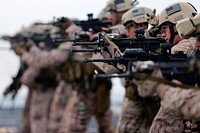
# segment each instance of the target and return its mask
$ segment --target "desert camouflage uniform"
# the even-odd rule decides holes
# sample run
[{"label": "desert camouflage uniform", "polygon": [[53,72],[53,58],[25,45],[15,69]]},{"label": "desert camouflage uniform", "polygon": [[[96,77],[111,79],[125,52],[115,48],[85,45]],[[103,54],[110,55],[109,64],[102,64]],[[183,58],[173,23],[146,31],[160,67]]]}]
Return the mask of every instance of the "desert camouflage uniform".
[{"label": "desert camouflage uniform", "polygon": [[[94,116],[97,122],[98,131],[100,132],[111,133],[113,132],[112,126],[111,123],[112,123],[111,118],[112,114],[110,110],[106,109],[102,113],[97,111],[97,94],[93,92],[88,92],[85,94],[78,94],[78,92],[74,90],[69,100],[68,106],[67,107],[65,111],[69,113],[65,113],[65,115],[60,129],[63,129],[59,132],[62,133],[82,133],[87,132],[88,128],[89,121],[92,116]],[[104,106],[103,102],[102,105]]]},{"label": "desert camouflage uniform", "polygon": [[54,92],[54,87],[50,88],[44,88],[49,90],[45,92],[39,91],[37,90],[33,92],[32,100],[31,101],[30,113],[31,131],[33,133],[38,133],[42,132],[44,133],[48,133],[48,118],[49,110],[52,99]]},{"label": "desert camouflage uniform", "polygon": [[[70,77],[79,74],[80,69],[79,68],[77,72],[77,68],[70,65],[83,64],[80,66],[84,67],[84,73],[89,74],[87,73],[89,70],[90,79],[88,79],[88,75],[82,74],[84,75],[81,75],[85,78],[79,78],[83,81],[88,82],[91,84],[93,83],[88,81],[89,80],[91,81],[91,77],[94,73],[94,69],[90,68],[90,66],[85,67],[84,63],[81,63],[79,60],[77,64],[76,62],[73,58],[69,61],[68,57],[74,56],[67,51],[57,50],[53,50],[50,52],[42,51],[41,53],[41,50],[36,48],[37,47],[32,47],[30,51],[32,51],[32,57],[28,57],[27,63],[28,63],[32,64],[30,68],[35,70],[34,74],[30,72],[29,71],[27,75],[31,75],[33,77],[37,77],[37,76],[42,68],[57,66],[63,65],[60,70],[61,70],[61,76],[64,81],[68,84],[74,83],[76,85],[69,86],[75,89],[73,91],[77,91],[75,86],[78,85],[78,89],[80,89],[79,84],[81,84],[80,81],[76,81],[72,79],[70,80],[69,81]],[[100,92],[105,91],[109,93],[110,91],[111,86],[106,87],[102,88],[100,87],[106,82],[103,82],[96,87],[96,91],[92,92],[95,94],[97,93],[100,95],[95,95],[95,99],[98,99],[99,102],[96,102],[95,104],[97,107],[94,107],[96,116],[99,127],[99,131],[105,132],[112,130],[111,121],[111,115],[106,115],[107,110],[109,112],[111,111],[104,108],[105,104],[107,109],[107,106],[109,106],[109,103],[101,102],[103,101],[100,100],[105,99],[109,101],[109,95],[105,97],[106,93],[102,93]],[[67,111],[63,114],[67,117],[62,116],[62,114],[53,116],[53,114],[58,114],[56,108],[56,97],[60,97],[61,96],[57,96],[53,98],[55,101],[52,108],[51,109],[52,114],[50,114],[50,123],[55,123],[56,121],[62,125],[67,125],[67,121],[66,123],[61,122],[64,120],[59,119],[60,117],[64,118],[70,122],[70,119],[66,118],[69,116],[66,114],[70,113]],[[49,128],[49,132],[53,132],[59,130],[64,131],[62,130],[67,128],[66,127],[66,126],[59,128],[54,125],[56,127],[51,127]],[[87,127],[87,122],[86,125],[82,123],[74,123],[74,126],[69,126],[72,127],[77,127],[82,126],[78,124],[82,124]],[[67,49],[71,48],[72,45],[62,45],[61,48]],[[24,55],[24,60],[26,57],[26,52]],[[68,35],[74,36],[74,34],[70,34]],[[104,109],[99,109],[98,107],[101,107]],[[31,78],[30,81],[28,80],[27,82],[31,82]],[[78,116],[80,115],[78,114],[74,114]],[[85,130],[81,130],[82,133]],[[67,105],[66,109],[66,111],[68,107]],[[35,64],[39,64],[38,66]],[[93,108],[89,104],[90,107]],[[76,106],[74,107],[78,107],[80,106]],[[66,129],[70,130],[70,128]],[[74,104],[74,102],[71,103]],[[57,56],[52,56],[55,55]]]},{"label": "desert camouflage uniform", "polygon": [[[22,83],[28,86],[33,89],[32,95],[30,103],[30,114],[31,132],[33,133],[40,132],[47,133],[48,117],[50,105],[54,93],[55,87],[56,87],[58,83],[56,80],[56,75],[55,70],[51,69],[39,69],[39,63],[38,65],[35,61],[34,65],[30,65],[23,75],[21,79]],[[37,51],[32,57],[28,55],[31,53],[26,53],[26,57],[24,61],[27,62],[26,58],[27,59],[28,59],[28,62],[32,64],[33,62],[32,63],[29,59],[31,59],[33,61],[37,60],[33,58],[37,56],[34,55],[39,55],[40,52],[36,50]],[[31,50],[29,51],[32,51],[32,47]]]},{"label": "desert camouflage uniform", "polygon": [[22,125],[20,129],[20,132],[23,133],[31,133],[31,129],[30,124],[31,126],[30,121],[30,106],[32,94],[32,89],[29,88],[28,94],[27,97],[24,108],[23,112],[22,121]]},{"label": "desert camouflage uniform", "polygon": [[[31,124],[32,125],[31,130],[34,130],[38,132],[48,132],[48,133],[52,130],[56,130],[60,121],[59,119],[61,116],[63,114],[61,112],[64,105],[57,102],[62,102],[56,97],[60,97],[61,93],[58,91],[64,92],[66,92],[61,94],[66,96],[69,95],[68,92],[72,88],[69,86],[62,86],[66,84],[61,82],[61,86],[58,87],[55,94],[54,93],[55,89],[58,84],[52,85],[48,85],[52,88],[45,88],[49,90],[44,91],[38,90],[39,91],[34,91],[35,93],[32,102],[31,106],[34,106],[31,110],[32,117],[36,117],[37,115],[41,115],[41,119],[43,117],[44,120],[42,124],[42,120],[38,118],[38,122],[37,119],[32,119]],[[57,67],[68,59],[68,52],[63,50],[56,50],[47,51],[43,51],[38,48],[34,46],[31,48],[29,53],[25,53],[23,54],[22,58],[28,65],[29,63],[29,67],[24,74],[22,78],[22,82],[30,86],[33,84],[32,82],[40,77],[41,73],[49,69],[54,69],[54,75],[51,76],[56,80],[58,73]],[[39,89],[39,85],[37,84],[36,84],[35,88]],[[50,84],[54,81],[47,81],[48,83],[46,84]],[[49,124],[54,127],[49,127],[49,125],[47,124]],[[57,112],[61,113],[61,114],[57,115],[55,115],[59,113]],[[41,81],[41,84],[43,84],[43,81]],[[58,108],[58,105],[60,105],[60,108]],[[54,125],[51,124],[54,123]],[[64,98],[63,101],[64,103]],[[67,102],[66,100],[65,103]]]},{"label": "desert camouflage uniform", "polygon": [[64,113],[67,113],[65,112],[64,111],[66,106],[68,102],[68,98],[70,97],[71,93],[72,85],[70,84],[66,84],[65,81],[61,80],[59,83],[59,84],[56,89],[54,95],[50,108],[49,117],[48,129],[48,133],[53,133],[58,132],[59,128],[59,125],[63,116]]},{"label": "desert camouflage uniform", "polygon": [[[40,119],[36,118],[32,118],[32,125],[33,125],[31,130],[33,130],[37,132],[48,132],[48,133],[52,132],[56,132],[58,129],[59,124],[62,117],[63,112],[62,112],[64,107],[67,102],[67,96],[69,95],[71,88],[70,84],[66,85],[62,80],[57,88],[55,87],[59,84],[52,85],[53,84],[50,83],[55,82],[51,80],[47,81],[46,85],[52,87],[48,89],[50,90],[44,91],[35,91],[35,93],[32,102],[33,109],[31,111],[31,117],[36,117],[34,116],[40,115]],[[21,79],[22,82],[30,86],[32,86],[33,82],[38,79],[43,72],[48,70],[49,69],[53,69],[53,71],[48,74],[54,73],[56,75],[52,75],[52,79],[54,78],[58,84],[57,79],[58,80],[60,80],[59,77],[59,72],[57,67],[58,67],[67,61],[69,54],[68,50],[72,47],[72,43],[62,43],[58,49],[54,49],[50,51],[42,50],[35,46],[31,47],[29,52],[23,53],[22,58],[29,67],[26,71]],[[68,32],[69,36],[74,36],[75,34],[74,32],[79,30],[80,32],[80,28],[76,28],[72,34],[73,27],[76,25],[72,24],[71,25],[68,29],[67,34]],[[36,95],[45,95],[38,99]],[[39,102],[43,97],[44,99],[41,104]],[[38,86],[37,83],[35,87],[39,88],[39,84]],[[56,89],[55,94],[52,92]],[[36,110],[41,108],[41,111]],[[43,84],[44,78],[41,84]],[[32,78],[27,78],[27,77],[31,77]],[[45,80],[48,80],[48,76],[47,79]],[[56,31],[51,31],[54,32]],[[39,121],[42,120],[44,121]]]},{"label": "desert camouflage uniform", "polygon": [[[78,52],[78,54],[71,54],[71,58],[65,65],[62,70],[64,72],[61,72],[64,79],[66,83],[73,83],[73,90],[68,103],[70,103],[66,106],[65,113],[61,122],[59,132],[63,132],[65,133],[70,132],[75,132],[74,129],[77,132],[86,132],[88,127],[88,123],[91,116],[95,116],[96,118],[97,123],[99,132],[112,132],[111,112],[109,108],[110,104],[110,99],[109,95],[111,87],[110,83],[108,81],[104,80],[105,82],[98,83],[100,81],[96,81],[97,83],[94,83],[94,80],[92,80],[92,77],[94,73],[94,70],[100,70],[92,64],[91,63],[88,65],[79,61],[79,59],[90,56],[89,57],[91,58],[91,54],[80,54],[80,56]],[[78,112],[81,107],[82,106],[84,106],[88,108],[84,110],[81,111],[82,115]],[[86,110],[88,111],[87,116],[83,113],[87,111]],[[108,103],[104,102],[108,100]],[[76,75],[75,77],[71,75]],[[69,38],[73,38],[73,35],[72,37]],[[82,121],[80,120],[85,119]],[[81,118],[84,117],[86,118]]]},{"label": "desert camouflage uniform", "polygon": [[[55,66],[56,63],[58,67],[57,68],[59,73],[60,81],[58,86],[55,91],[51,105],[50,109],[49,118],[48,133],[55,133],[59,131],[59,125],[60,125],[64,115],[66,113],[65,110],[66,107],[68,102],[68,98],[70,97],[73,87],[72,83],[68,82],[67,82],[62,78],[61,78],[63,74],[66,74],[66,71],[62,71],[63,68],[65,63],[69,63],[67,61],[70,54],[69,51],[64,51],[69,49],[72,48],[72,43],[62,43],[59,47],[57,51],[59,51],[61,55],[55,55],[53,56],[59,59],[60,57],[61,59],[59,62],[56,60],[52,61],[55,62],[48,65],[53,66]],[[66,28],[66,33],[68,33],[70,39],[74,39],[76,34],[82,31],[82,29],[72,23],[71,23],[67,29]],[[48,57],[52,59],[52,55]],[[64,57],[66,59],[62,59]]]},{"label": "desert camouflage uniform", "polygon": [[[80,73],[83,71],[82,76],[84,77],[81,77],[75,80],[69,80],[69,76],[67,75],[77,75],[75,74],[66,74],[63,79],[67,82],[73,81],[74,83],[72,94],[69,100],[70,101],[66,108],[66,112],[69,112],[64,114],[64,118],[61,123],[59,132],[62,133],[67,133],[78,132],[82,133],[87,132],[88,128],[89,120],[93,115],[96,119],[98,130],[100,132],[111,133],[113,132],[113,128],[111,118],[112,120],[112,114],[110,108],[110,94],[111,84],[109,80],[93,80],[91,79],[94,74],[94,70],[97,70],[102,73],[103,70],[103,72],[107,72],[108,71],[105,66],[105,63],[100,64],[98,63],[94,65],[91,62],[88,66],[83,63],[79,61],[77,62],[74,60],[89,57],[91,59],[92,55],[87,53],[85,54],[72,54],[72,63],[67,63],[75,66],[73,67],[69,66],[71,65],[66,65],[66,68],[74,68],[74,70],[71,70],[65,69],[65,71]],[[103,57],[99,54],[93,54],[93,58],[101,58]],[[112,66],[109,67],[114,71],[116,71],[116,68],[112,68],[114,67]],[[100,67],[101,71],[96,66]],[[85,108],[82,111],[81,108]]]},{"label": "desert camouflage uniform", "polygon": [[[174,97],[170,97],[172,98],[168,99],[162,99],[161,106],[161,107],[158,113],[154,119],[152,124],[150,132],[154,133],[161,132],[169,133],[174,132],[187,132],[188,129],[186,128],[191,128],[187,126],[194,125],[194,123],[187,121],[186,123],[181,114],[178,114],[171,110],[172,109],[168,107],[164,104],[167,104],[168,101],[177,99]],[[182,52],[188,55],[188,56],[192,54],[195,49],[195,47],[196,39],[192,37],[193,38],[185,39],[184,39],[177,44],[172,47],[171,52],[173,54],[177,53],[179,51],[184,51]],[[179,94],[177,94],[177,96],[182,96]],[[170,99],[173,98],[175,98],[176,99]],[[183,100],[187,100],[189,99],[185,99]],[[188,124],[189,122],[190,124],[190,125]],[[175,110],[178,111],[180,110]],[[161,91],[162,93],[162,90]],[[164,93],[164,90],[163,91]],[[184,98],[184,95],[183,96]]]},{"label": "desert camouflage uniform", "polygon": [[186,39],[181,40],[178,44],[174,45],[171,50],[171,53],[174,54],[180,51],[183,51],[183,53],[188,55],[188,56],[192,55],[192,54],[195,49],[196,38],[194,37],[190,37],[192,38]]},{"label": "desert camouflage uniform", "polygon": [[[100,68],[104,73],[108,73],[110,74],[117,73],[120,71],[115,67],[106,63],[100,62],[93,62],[96,66]],[[117,25],[113,26],[110,28],[113,29],[111,28],[116,29],[121,33],[119,34],[126,34],[127,30],[126,30],[124,25],[120,24]],[[93,57],[91,58],[99,59],[103,59],[104,57],[99,53],[93,53]]]},{"label": "desert camouflage uniform", "polygon": [[95,70],[99,72],[102,72],[96,66],[91,63],[83,63],[78,60],[84,57],[90,57],[93,55],[89,54],[85,54],[81,55],[75,54],[76,55],[72,55],[72,59],[71,62],[67,63],[65,67],[67,67],[64,69],[69,71],[64,76],[64,78],[66,82],[71,82],[74,84],[72,93],[69,99],[69,101],[65,111],[66,112],[63,117],[60,127],[59,133],[82,133],[87,132],[90,118],[93,116],[96,118],[98,130],[100,132],[104,132],[109,133],[113,132],[112,124],[111,119],[110,102],[110,95],[111,83],[106,80],[102,80],[94,79],[92,78]]},{"label": "desert camouflage uniform", "polygon": [[[126,133],[126,132],[130,133],[135,132],[140,133],[149,132],[149,130],[151,126],[151,124],[159,109],[160,105],[158,100],[154,100],[150,98],[146,99],[139,96],[137,91],[137,87],[135,84],[128,81],[126,81],[125,84],[125,96],[122,109],[122,112],[119,119],[117,128],[117,132],[120,133]],[[151,36],[149,36],[147,31],[145,31],[145,38],[149,38]]]},{"label": "desert camouflage uniform", "polygon": [[[32,89],[34,88],[29,88],[28,90],[28,94],[26,99],[23,111],[21,125],[20,130],[19,128],[20,133],[31,133],[31,129],[30,125],[31,127],[30,120],[30,103],[32,96]],[[20,68],[19,68],[22,74],[23,74],[23,73],[26,69],[27,66],[26,65],[22,60],[21,57],[22,56],[20,50],[18,50],[18,48],[27,50],[27,48],[30,47],[26,45],[33,44],[33,42],[29,40],[27,41],[22,40],[18,41],[11,41],[11,47],[17,56],[18,55],[20,58]],[[16,35],[22,35],[31,30],[29,26],[25,31],[25,29],[21,29]],[[16,89],[20,89],[21,85],[21,80],[20,82],[21,75],[18,80],[19,80],[20,84],[19,88]],[[15,94],[18,90],[16,91]]]},{"label": "desert camouflage uniform", "polygon": [[126,89],[125,94],[124,103],[123,101],[122,111],[120,115],[117,127],[117,133],[130,133],[135,132],[140,133],[149,132],[150,127],[153,119],[157,113],[160,105],[158,101],[151,99],[145,99],[139,96],[137,90],[137,86],[132,83],[130,83],[127,81],[126,80],[125,87]]},{"label": "desert camouflage uniform", "polygon": [[[28,67],[21,77],[21,82],[33,90],[32,95],[30,102],[30,114],[31,132],[34,133],[38,132],[47,133],[48,131],[48,121],[50,105],[53,97],[55,88],[58,84],[57,77],[57,73],[55,68],[51,67],[48,66],[49,63],[52,63],[52,60],[62,60],[55,57],[56,58],[46,59],[48,58],[43,59],[41,58],[42,56],[47,57],[49,52],[50,51],[42,50],[33,44],[30,48],[28,52],[24,52],[22,55],[22,59],[28,66]],[[35,33],[43,33],[42,30],[44,27],[44,31],[46,26],[36,26],[36,28],[32,27],[33,28],[31,32]],[[59,53],[56,51],[51,51],[51,54],[56,55]]]},{"label": "desert camouflage uniform", "polygon": [[[137,132],[141,133],[149,131],[152,121],[158,110],[160,105],[158,101],[155,101],[151,99],[144,99],[139,96],[137,92],[137,86],[133,83],[130,81],[126,81],[125,84],[125,97],[123,103],[122,111],[119,117],[119,121],[118,122],[116,131],[119,133],[123,133],[128,132],[128,133]],[[112,70],[114,69],[108,69],[109,68],[105,64],[104,67],[107,67],[107,69],[106,69],[103,69],[109,71],[106,73],[108,73],[117,72]],[[108,46],[109,51],[111,52],[117,46],[111,45]],[[104,58],[107,58],[107,55],[104,54],[107,53],[103,51],[102,54]],[[146,37],[148,37],[147,35],[146,33]]]},{"label": "desert camouflage uniform", "polygon": [[[157,94],[161,99],[162,100],[161,105],[161,109],[160,109],[158,114],[155,118],[152,125],[151,130],[152,133],[157,132],[170,132],[168,133],[175,132],[179,133],[186,132],[192,132],[194,133],[199,132],[199,125],[192,123],[188,121],[186,123],[182,120],[189,120],[193,122],[197,122],[200,118],[199,113],[199,96],[200,92],[198,90],[190,89],[188,90],[181,88],[164,85],[161,84],[157,89]],[[187,126],[185,130],[184,129],[185,124]]]}]

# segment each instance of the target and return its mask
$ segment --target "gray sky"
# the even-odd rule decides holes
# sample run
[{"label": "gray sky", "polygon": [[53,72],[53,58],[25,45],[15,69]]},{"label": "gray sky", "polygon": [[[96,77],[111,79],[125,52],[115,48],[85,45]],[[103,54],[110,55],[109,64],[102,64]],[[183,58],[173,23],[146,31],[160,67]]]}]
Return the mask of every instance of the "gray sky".
[{"label": "gray sky", "polygon": [[[22,26],[26,26],[30,24],[35,21],[42,21],[46,22],[50,20],[55,16],[56,17],[66,16],[72,18],[87,19],[87,13],[93,13],[95,18],[97,15],[103,7],[105,7],[107,0],[0,0],[0,35],[3,34],[13,34],[18,31],[19,31]],[[157,9],[157,13],[158,12],[163,8],[169,4],[173,3],[175,1],[184,1],[189,2],[196,6],[200,11],[200,7],[199,0],[137,0],[140,2],[139,6],[145,6],[149,7],[153,9]]]},{"label": "gray sky", "polygon": [[[38,21],[47,22],[53,19],[53,17],[57,17],[66,16],[70,18],[87,19],[87,13],[93,13],[95,18],[97,15],[106,4],[107,0],[0,0],[0,35],[7,34],[12,35],[21,29],[22,26],[27,26],[33,22]],[[11,81],[11,77],[15,75],[18,69],[19,65],[19,60],[17,56],[11,51],[4,50],[0,50],[0,95],[3,90]],[[145,6],[153,9],[157,9],[158,14],[163,8],[172,3],[178,1],[182,1],[189,2],[194,5],[199,12],[200,8],[199,0],[137,0],[141,3],[137,6]],[[0,47],[9,46],[7,42],[0,41]]]}]

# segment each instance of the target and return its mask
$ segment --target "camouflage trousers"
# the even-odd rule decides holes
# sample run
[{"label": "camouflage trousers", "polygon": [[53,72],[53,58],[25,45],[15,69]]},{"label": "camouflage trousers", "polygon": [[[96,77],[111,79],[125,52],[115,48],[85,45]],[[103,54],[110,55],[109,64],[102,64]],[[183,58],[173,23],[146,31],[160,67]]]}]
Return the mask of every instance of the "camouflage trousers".
[{"label": "camouflage trousers", "polygon": [[117,126],[117,133],[148,133],[151,125],[151,123],[159,108],[159,105],[155,103],[146,103],[140,99],[130,99],[125,97],[123,105],[122,110]]},{"label": "camouflage trousers", "polygon": [[32,89],[29,89],[25,105],[23,112],[22,121],[22,125],[20,131],[20,133],[31,133],[30,120],[30,106],[32,95]]},{"label": "camouflage trousers", "polygon": [[65,110],[66,104],[67,106],[68,99],[71,93],[72,89],[72,84],[66,84],[65,81],[60,81],[58,86],[55,91],[51,105],[49,114],[49,118],[48,133],[57,133],[59,129],[59,125],[63,116]]},{"label": "camouflage trousers", "polygon": [[125,83],[125,90],[126,88],[125,94],[125,98],[124,100],[122,109],[117,126],[117,133],[148,133],[153,119],[157,113],[160,106],[158,102],[154,101],[151,100],[153,99],[144,99],[139,96],[137,91],[137,87],[133,82],[127,81]]},{"label": "camouflage trousers", "polygon": [[150,133],[159,133],[157,132],[162,133],[183,133],[184,131],[184,122],[182,118],[181,120],[181,117],[176,115],[174,112],[174,111],[167,109],[163,107],[162,108],[162,104],[161,102],[161,106],[159,110],[159,111],[153,121],[152,125],[150,129]]},{"label": "camouflage trousers", "polygon": [[161,106],[161,107],[159,111],[153,121],[150,131],[150,133],[183,133],[199,133],[199,124],[194,123],[190,121],[184,121],[181,116],[179,116],[172,110],[170,110]]},{"label": "camouflage trousers", "polygon": [[54,93],[54,89],[52,88],[48,88],[48,90],[44,92],[43,91],[33,90],[32,99],[31,97],[30,112],[30,117],[31,129],[31,133],[48,133],[47,129],[48,127],[48,118],[49,110],[52,99]]},{"label": "camouflage trousers", "polygon": [[96,94],[92,92],[88,92],[85,94],[77,94],[79,93],[75,90],[73,90],[69,99],[65,112],[66,112],[63,117],[60,127],[60,129],[59,133],[86,133],[88,129],[89,121],[92,115],[93,116],[95,117],[97,122],[98,130],[101,133],[113,133],[112,120],[111,122],[112,114],[110,108],[109,108],[103,112],[105,113],[100,114],[96,113],[96,108],[95,110],[97,98]]}]

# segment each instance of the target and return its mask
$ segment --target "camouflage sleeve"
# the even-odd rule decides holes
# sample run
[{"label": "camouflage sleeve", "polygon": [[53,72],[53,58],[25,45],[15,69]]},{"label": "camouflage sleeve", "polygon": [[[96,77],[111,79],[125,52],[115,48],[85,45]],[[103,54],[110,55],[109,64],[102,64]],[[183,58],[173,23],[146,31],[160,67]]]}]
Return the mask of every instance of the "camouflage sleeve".
[{"label": "camouflage sleeve", "polygon": [[183,51],[184,54],[191,55],[193,51],[195,48],[196,39],[193,37],[192,37],[188,39],[185,39],[181,41],[176,45],[173,46],[171,50],[171,53],[174,54],[175,54],[180,51]]},{"label": "camouflage sleeve", "polygon": [[[113,66],[106,63],[100,62],[93,62],[93,64],[94,64],[98,67],[105,73],[111,74],[116,73],[120,72],[119,71],[118,69]],[[93,57],[93,58],[98,59],[103,59],[102,55],[99,53],[95,54],[94,52]]]},{"label": "camouflage sleeve", "polygon": [[27,85],[29,87],[31,87],[33,84],[35,79],[40,73],[40,69],[35,68],[31,66],[29,68],[28,66],[28,70],[27,68],[20,79],[21,83]]},{"label": "camouflage sleeve", "polygon": [[170,87],[165,85],[158,87],[158,93],[161,98],[163,103],[162,105],[166,108],[173,110],[177,115],[181,116],[185,119],[194,120],[196,120],[200,118],[200,91],[192,89],[186,89]]},{"label": "camouflage sleeve", "polygon": [[[67,50],[70,50],[65,48],[67,47],[60,49],[62,48],[56,49],[54,49],[50,51],[41,50],[38,48],[33,47],[30,52],[27,52],[22,55],[22,61],[23,61],[30,66],[33,66],[37,68],[44,68],[50,66],[57,66],[65,62],[68,58],[70,52]],[[66,46],[69,47],[70,49],[70,46]],[[67,43],[66,45],[68,45]]]},{"label": "camouflage sleeve", "polygon": [[40,49],[35,46],[33,46],[31,47],[29,52],[26,52],[22,54],[22,61],[26,63],[27,65],[31,65],[34,60],[35,54],[36,56],[39,51],[40,53]]},{"label": "camouflage sleeve", "polygon": [[30,52],[27,52],[22,55],[22,59],[28,66],[27,71],[26,69],[21,78],[21,82],[26,85],[29,86],[31,86],[33,83],[36,77],[39,75],[42,68],[53,67],[58,66],[62,64],[67,61],[67,60],[69,56],[70,52],[65,49],[65,50],[58,48],[60,49],[54,49],[50,51],[48,51],[40,50],[40,49],[36,47],[32,47],[34,48],[31,48]]}]

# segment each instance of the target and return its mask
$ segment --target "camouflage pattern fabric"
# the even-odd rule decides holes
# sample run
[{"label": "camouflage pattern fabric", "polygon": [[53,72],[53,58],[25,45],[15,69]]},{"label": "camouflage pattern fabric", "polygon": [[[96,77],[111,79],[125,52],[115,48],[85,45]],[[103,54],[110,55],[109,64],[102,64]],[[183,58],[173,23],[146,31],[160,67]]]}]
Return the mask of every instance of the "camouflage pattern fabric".
[{"label": "camouflage pattern fabric", "polygon": [[31,129],[30,116],[30,106],[32,95],[32,89],[29,89],[27,97],[25,104],[25,106],[23,112],[22,121],[22,125],[20,131],[22,133],[31,133]]},{"label": "camouflage pattern fabric", "polygon": [[[48,118],[50,106],[53,97],[54,91],[54,89],[52,88],[48,88],[48,91],[42,92],[44,91],[36,91],[38,90],[33,91],[32,97],[30,105],[30,115],[31,129],[31,133],[48,133]],[[38,85],[37,86],[38,88]]]},{"label": "camouflage pattern fabric", "polygon": [[142,98],[138,96],[137,90],[137,86],[133,84],[126,82],[125,89],[126,87],[126,92],[124,101],[123,103],[121,115],[120,115],[117,127],[117,133],[145,133],[149,132],[150,127],[153,119],[158,111],[158,110],[160,106],[158,103],[152,100],[149,102],[148,100],[146,101]]},{"label": "camouflage pattern fabric", "polygon": [[192,54],[196,47],[195,46],[196,42],[196,38],[192,37],[188,39],[184,39],[177,44],[172,47],[171,49],[171,53],[174,54],[180,51],[183,51],[183,53],[188,55],[188,56]]},{"label": "camouflage pattern fabric", "polygon": [[68,102],[68,99],[71,93],[72,89],[72,85],[70,84],[66,84],[65,81],[61,80],[59,84],[55,91],[51,105],[49,115],[48,133],[54,133],[58,132],[59,128],[59,125],[63,117],[63,114],[66,113],[65,110],[65,108]]},{"label": "camouflage pattern fabric", "polygon": [[106,110],[105,111],[103,114],[98,115],[95,111],[96,97],[95,93],[91,92],[87,92],[86,94],[78,94],[78,93],[75,89],[72,93],[70,98],[69,99],[68,104],[65,111],[64,118],[61,123],[59,133],[86,133],[88,129],[88,127],[89,121],[92,115],[94,115],[97,121],[99,129],[102,133],[113,133],[113,129],[111,123],[111,113],[110,109]]}]

